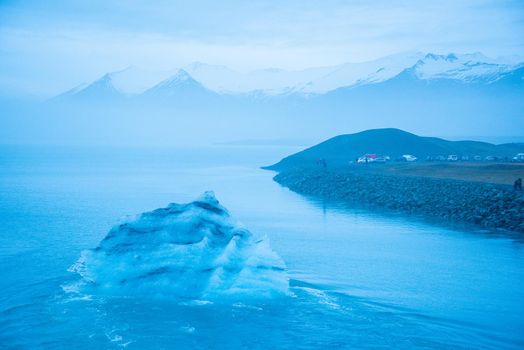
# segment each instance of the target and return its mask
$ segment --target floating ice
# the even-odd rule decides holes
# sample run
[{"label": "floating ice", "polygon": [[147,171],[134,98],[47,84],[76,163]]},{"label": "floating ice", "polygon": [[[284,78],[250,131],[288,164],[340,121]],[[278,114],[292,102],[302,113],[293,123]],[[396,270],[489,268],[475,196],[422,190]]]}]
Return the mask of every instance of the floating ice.
[{"label": "floating ice", "polygon": [[81,275],[80,289],[91,292],[112,295],[164,297],[172,297],[209,300],[227,296],[245,296],[257,298],[264,298],[288,294],[288,279],[282,259],[270,247],[266,237],[257,238],[250,232],[236,223],[225,208],[219,204],[212,192],[206,192],[196,201],[185,204],[172,203],[165,208],[157,209],[131,218],[112,228],[97,248],[83,251],[80,259],[69,269]]}]

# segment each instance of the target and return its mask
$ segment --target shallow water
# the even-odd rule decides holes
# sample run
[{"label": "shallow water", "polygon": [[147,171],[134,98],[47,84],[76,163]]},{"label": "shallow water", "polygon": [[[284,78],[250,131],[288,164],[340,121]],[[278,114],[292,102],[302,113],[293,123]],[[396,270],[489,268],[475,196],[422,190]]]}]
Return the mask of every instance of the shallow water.
[{"label": "shallow water", "polygon": [[[291,192],[272,181],[273,173],[258,169],[296,150],[291,148],[220,146],[188,149],[128,149],[29,147],[1,146],[0,155],[0,348],[94,349],[273,348],[466,348],[524,348],[524,244],[512,237],[439,226],[391,214],[385,215],[312,200]],[[292,296],[270,300],[242,300],[214,304],[190,301],[138,298],[108,298],[86,295],[73,297],[61,288],[78,278],[67,270],[78,258],[83,249],[95,247],[120,217],[162,207],[171,202],[190,201],[206,190],[214,190],[221,203],[253,233],[269,235],[272,247],[285,260],[290,275]]]}]

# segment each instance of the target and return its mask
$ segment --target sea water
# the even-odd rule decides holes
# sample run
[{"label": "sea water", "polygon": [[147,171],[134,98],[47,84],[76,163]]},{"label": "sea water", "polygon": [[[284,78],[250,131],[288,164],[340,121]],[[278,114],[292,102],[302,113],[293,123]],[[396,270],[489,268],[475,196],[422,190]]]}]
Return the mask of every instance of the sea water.
[{"label": "sea water", "polygon": [[[469,228],[454,228],[394,214],[373,212],[303,197],[272,182],[273,173],[259,169],[297,150],[293,147],[221,146],[164,149],[1,146],[0,152],[0,349],[236,349],[406,348],[453,349],[462,348],[515,349],[524,348],[524,245],[520,238],[498,232],[484,232]],[[188,203],[206,190],[212,190],[225,208],[254,235],[267,237],[271,247],[283,260],[289,280],[289,295],[255,299],[239,296],[224,301],[138,294],[109,295],[93,291],[70,291],[80,277],[70,269],[85,251],[96,248],[112,228],[125,217],[164,207],[170,203]]]}]

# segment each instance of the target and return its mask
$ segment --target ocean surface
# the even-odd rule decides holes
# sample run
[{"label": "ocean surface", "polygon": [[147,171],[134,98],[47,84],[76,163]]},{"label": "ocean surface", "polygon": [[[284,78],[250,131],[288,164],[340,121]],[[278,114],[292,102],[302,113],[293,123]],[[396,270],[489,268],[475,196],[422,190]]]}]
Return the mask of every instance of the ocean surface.
[{"label": "ocean surface", "polygon": [[[524,241],[508,235],[428,223],[419,219],[349,208],[303,197],[272,182],[273,173],[259,169],[298,149],[291,147],[245,146],[238,145],[171,149],[107,148],[76,148],[13,146],[0,146],[0,349],[325,349],[329,348],[476,349],[524,349]],[[96,247],[109,231],[122,217],[166,206],[169,202],[190,202],[207,190],[213,190],[218,200],[253,233],[268,236],[272,248],[284,259],[290,278],[290,296],[254,301],[234,300],[223,303],[185,302],[176,299],[139,297],[110,297],[70,294],[65,287],[79,278],[69,270],[83,250]]]}]

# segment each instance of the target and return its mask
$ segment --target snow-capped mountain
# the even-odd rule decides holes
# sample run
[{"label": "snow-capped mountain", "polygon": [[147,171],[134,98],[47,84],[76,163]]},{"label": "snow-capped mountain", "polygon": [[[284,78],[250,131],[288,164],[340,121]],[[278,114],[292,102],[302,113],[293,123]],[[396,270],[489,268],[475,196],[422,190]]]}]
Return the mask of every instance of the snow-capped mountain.
[{"label": "snow-capped mountain", "polygon": [[195,79],[184,69],[179,69],[175,74],[157,84],[136,97],[134,101],[138,102],[142,105],[149,106],[152,108],[161,108],[168,109],[172,108],[185,109],[198,109],[212,104],[221,98],[221,95],[207,88]]},{"label": "snow-capped mountain", "polygon": [[70,96],[76,98],[83,98],[87,99],[92,98],[101,98],[108,99],[118,97],[122,93],[114,86],[111,74],[109,73],[101,77],[101,78],[82,88],[78,87],[71,90],[64,95]]},{"label": "snow-capped mountain", "polygon": [[62,96],[80,94],[88,94],[92,93],[101,94],[109,94],[132,95],[140,94],[166,78],[166,76],[170,76],[177,70],[171,71],[159,71],[149,70],[133,66],[131,66],[122,70],[108,73],[105,74],[100,78],[91,83],[83,83],[72,89],[62,94]]},{"label": "snow-capped mountain", "polygon": [[466,82],[480,79],[486,82],[492,82],[498,79],[506,73],[515,68],[515,65],[502,63],[495,61],[479,53],[474,54],[458,55],[453,54],[443,55],[428,54],[422,59],[415,64],[414,69],[418,78],[423,79],[451,79]]},{"label": "snow-capped mountain", "polygon": [[320,94],[332,91],[338,88],[365,84],[378,83],[390,79],[399,74],[404,70],[412,66],[419,60],[423,58],[423,54],[419,53],[408,53],[389,56],[368,62],[358,63],[348,63],[337,66],[332,69],[326,74],[316,79],[309,81],[302,89],[303,92]]},{"label": "snow-capped mountain", "polygon": [[263,69],[245,73],[232,70],[224,66],[201,63],[193,63],[181,69],[166,71],[147,70],[136,67],[129,67],[123,70],[106,74],[101,78],[85,87],[71,90],[62,95],[134,95],[161,90],[180,90],[182,85],[187,89],[203,89],[222,94],[238,94],[253,93],[271,96],[291,93],[314,94],[324,94],[342,87],[352,87],[380,83],[391,79],[408,69],[419,79],[425,80],[438,79],[448,79],[467,83],[474,81],[493,82],[521,65],[492,59],[478,53],[458,55],[454,54],[443,55],[416,53],[394,55],[363,63],[348,63],[335,66],[313,68],[297,71],[288,71],[280,69]]},{"label": "snow-capped mountain", "polygon": [[234,94],[258,92],[262,91],[268,95],[275,95],[299,89],[305,84],[311,80],[319,78],[330,71],[333,67],[314,68],[298,71],[288,71],[274,68],[262,69],[244,73],[231,70],[225,66],[213,65],[202,63],[193,63],[183,68],[191,75],[209,89],[217,92]]},{"label": "snow-capped mountain", "polygon": [[170,96],[174,96],[181,93],[204,93],[211,92],[200,83],[193,78],[188,72],[183,69],[180,69],[172,76],[162,81],[144,92],[145,95],[149,95],[164,96],[168,97]]},{"label": "snow-capped mountain", "polygon": [[[449,135],[483,135],[487,129],[493,135],[515,135],[524,129],[524,64],[515,64],[509,61],[490,59],[479,54],[460,55],[454,54],[443,55],[415,53],[391,56],[365,63],[350,63],[332,67],[313,68],[300,71],[288,71],[277,69],[267,69],[244,73],[231,70],[226,67],[196,63],[182,69],[150,75],[133,67],[104,75],[90,84],[79,86],[38,107],[38,117],[58,118],[65,139],[81,138],[87,130],[93,130],[93,138],[107,138],[110,144],[116,136],[125,142],[139,138],[149,139],[153,143],[159,140],[196,140],[204,133],[215,140],[228,140],[271,137],[313,137],[328,136],[349,130],[394,127],[432,134],[445,131]],[[43,118],[39,129],[46,130],[48,120]],[[58,135],[55,129],[46,132],[49,137]],[[137,133],[132,133],[127,125],[135,125]],[[15,110],[13,116],[21,114]]]},{"label": "snow-capped mountain", "polygon": [[58,100],[77,99],[115,99],[132,98],[138,95],[164,97],[168,97],[172,100],[176,97],[185,98],[198,96],[225,95],[242,95],[257,98],[269,98],[273,96],[306,95],[323,95],[341,88],[351,88],[383,83],[409,73],[411,78],[423,81],[442,80],[459,82],[469,84],[473,83],[490,84],[523,66],[491,59],[479,53],[459,55],[453,54],[444,55],[413,53],[389,56],[365,63],[349,63],[331,67],[312,68],[299,71],[287,71],[279,69],[266,69],[244,73],[236,72],[224,66],[195,63],[174,71],[154,71],[131,67],[116,72],[108,73],[92,83],[79,86],[59,96]]}]

